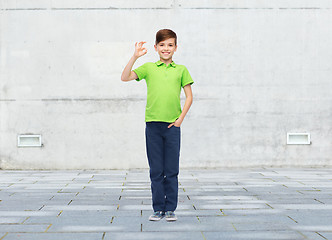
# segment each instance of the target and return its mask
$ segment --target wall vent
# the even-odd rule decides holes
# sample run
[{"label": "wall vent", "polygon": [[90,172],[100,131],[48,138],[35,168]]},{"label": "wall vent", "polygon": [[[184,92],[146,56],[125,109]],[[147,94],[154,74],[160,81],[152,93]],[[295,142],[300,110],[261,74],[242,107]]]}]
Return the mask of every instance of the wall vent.
[{"label": "wall vent", "polygon": [[18,135],[18,147],[40,147],[42,146],[42,142],[41,135],[34,135],[28,134],[30,135],[25,134],[27,135]]},{"label": "wall vent", "polygon": [[310,135],[310,133],[287,133],[287,144],[290,145],[297,145],[295,144],[306,145],[311,144]]}]

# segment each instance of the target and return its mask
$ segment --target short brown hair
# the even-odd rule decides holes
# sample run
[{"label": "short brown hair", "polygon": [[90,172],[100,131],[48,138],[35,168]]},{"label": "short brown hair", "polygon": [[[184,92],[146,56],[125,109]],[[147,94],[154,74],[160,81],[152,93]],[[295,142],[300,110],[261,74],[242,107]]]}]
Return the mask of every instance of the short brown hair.
[{"label": "short brown hair", "polygon": [[155,43],[156,45],[160,42],[166,40],[170,38],[174,38],[175,40],[175,45],[177,45],[177,36],[175,32],[169,29],[161,29],[163,30],[159,30],[156,34],[156,39]]}]

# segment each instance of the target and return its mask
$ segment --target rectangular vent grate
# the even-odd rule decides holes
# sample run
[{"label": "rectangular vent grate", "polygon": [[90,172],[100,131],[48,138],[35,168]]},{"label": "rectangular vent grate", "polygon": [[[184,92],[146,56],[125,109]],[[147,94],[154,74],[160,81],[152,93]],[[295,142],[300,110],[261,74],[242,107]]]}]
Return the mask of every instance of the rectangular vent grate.
[{"label": "rectangular vent grate", "polygon": [[18,147],[40,147],[42,146],[42,142],[41,135],[18,135]]},{"label": "rectangular vent grate", "polygon": [[289,145],[293,145],[300,144],[307,145],[311,143],[310,137],[310,133],[287,133],[287,144]]}]

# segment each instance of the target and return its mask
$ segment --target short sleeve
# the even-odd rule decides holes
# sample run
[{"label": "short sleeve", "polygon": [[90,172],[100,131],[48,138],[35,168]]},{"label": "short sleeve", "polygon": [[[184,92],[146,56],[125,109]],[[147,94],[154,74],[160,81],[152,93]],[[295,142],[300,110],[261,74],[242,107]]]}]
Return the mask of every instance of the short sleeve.
[{"label": "short sleeve", "polygon": [[192,79],[190,74],[186,67],[185,66],[182,74],[181,83],[181,87],[183,87],[189,84],[193,84],[195,82]]},{"label": "short sleeve", "polygon": [[147,63],[144,64],[137,68],[133,70],[137,75],[139,77],[135,80],[138,81],[139,81],[146,78],[147,72]]}]

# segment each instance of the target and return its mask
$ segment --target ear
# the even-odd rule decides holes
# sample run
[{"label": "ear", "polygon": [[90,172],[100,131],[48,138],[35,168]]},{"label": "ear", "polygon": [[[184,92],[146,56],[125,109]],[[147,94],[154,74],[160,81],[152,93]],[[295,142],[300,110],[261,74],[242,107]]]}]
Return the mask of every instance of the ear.
[{"label": "ear", "polygon": [[176,44],[174,52],[176,52],[177,48],[177,46]]},{"label": "ear", "polygon": [[157,51],[157,47],[158,46],[154,45],[155,51]]}]

